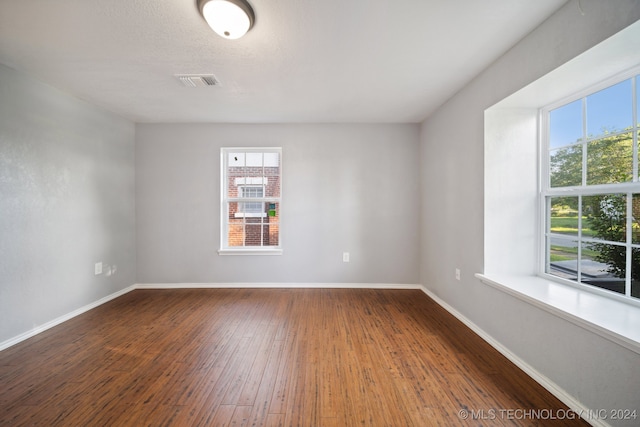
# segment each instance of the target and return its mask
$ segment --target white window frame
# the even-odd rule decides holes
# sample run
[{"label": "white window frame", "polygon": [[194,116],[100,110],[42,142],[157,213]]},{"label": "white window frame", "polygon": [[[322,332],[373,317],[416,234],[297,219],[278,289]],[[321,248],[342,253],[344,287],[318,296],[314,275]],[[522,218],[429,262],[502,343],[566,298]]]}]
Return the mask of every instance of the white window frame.
[{"label": "white window frame", "polygon": [[[282,174],[282,147],[222,147],[221,152],[221,159],[220,163],[221,171],[220,204],[220,247],[218,251],[219,255],[282,255],[283,251],[282,242],[282,193],[283,189]],[[263,197],[259,198],[249,197],[228,197],[228,178],[227,173],[230,153],[277,153],[279,160],[279,169],[280,191],[279,197]],[[229,212],[229,205],[236,202],[241,203],[247,202],[272,203],[278,204],[278,246],[228,246],[229,230],[228,224]],[[263,174],[263,176],[241,177],[235,178],[235,185],[239,187],[246,186],[250,187],[261,186],[265,195],[268,177]],[[267,217],[267,212],[261,213],[234,213],[235,218],[248,218]]]},{"label": "white window frame", "polygon": [[[640,306],[640,298],[631,297],[631,248],[640,249],[640,244],[631,244],[631,237],[633,220],[631,203],[633,194],[640,194],[638,151],[638,135],[640,128],[638,121],[638,112],[637,85],[640,85],[640,66],[631,70],[614,76],[568,97],[541,108],[539,113],[540,133],[540,162],[540,192],[539,203],[541,226],[539,249],[540,253],[539,275],[547,279],[578,287],[600,295]],[[631,78],[632,106],[633,121],[631,131],[620,131],[610,136],[632,132],[633,156],[632,182],[609,184],[587,185],[586,145],[602,137],[587,139],[585,100],[588,96]],[[593,242],[594,240],[582,236],[582,197],[586,195],[625,194],[627,201],[626,223],[627,237],[625,242],[610,242],[627,248],[625,288],[624,294],[601,288],[581,282],[581,267],[580,262],[583,243]],[[583,160],[581,185],[565,187],[551,187],[550,178],[550,152],[549,115],[551,111],[578,100],[582,100],[582,140]],[[577,281],[566,279],[547,273],[550,263],[547,241],[551,237],[577,241]],[[569,238],[565,235],[555,235],[550,232],[550,209],[549,202],[552,197],[578,197],[578,234],[576,238]],[[603,243],[610,244],[609,240]]]}]

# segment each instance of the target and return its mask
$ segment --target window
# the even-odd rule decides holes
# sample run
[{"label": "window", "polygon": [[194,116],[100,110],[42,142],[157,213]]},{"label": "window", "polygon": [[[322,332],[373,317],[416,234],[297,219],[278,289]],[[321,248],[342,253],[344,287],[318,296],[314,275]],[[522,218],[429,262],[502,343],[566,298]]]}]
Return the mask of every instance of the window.
[{"label": "window", "polygon": [[640,75],[627,75],[561,104],[543,108],[541,115],[544,131],[544,142],[542,200],[545,221],[544,234],[544,273],[563,279],[597,288],[632,299],[640,299],[640,199],[639,162],[640,116],[639,99]]},{"label": "window", "polygon": [[281,254],[280,223],[281,191],[281,148],[223,148],[221,152],[222,173],[221,204],[221,241],[220,254],[238,253],[243,254]]}]

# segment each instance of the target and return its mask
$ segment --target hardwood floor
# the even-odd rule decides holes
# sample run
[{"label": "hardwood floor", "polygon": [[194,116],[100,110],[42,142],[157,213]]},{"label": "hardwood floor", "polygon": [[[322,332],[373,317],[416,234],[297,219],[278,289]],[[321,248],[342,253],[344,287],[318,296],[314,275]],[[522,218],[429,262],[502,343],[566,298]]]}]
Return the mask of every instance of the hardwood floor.
[{"label": "hardwood floor", "polygon": [[0,353],[0,426],[40,425],[45,426],[214,426],[218,425],[323,426],[588,425],[580,419],[548,420],[565,414],[565,406],[419,290],[299,289],[201,289],[197,290],[136,290],[1,352]]}]

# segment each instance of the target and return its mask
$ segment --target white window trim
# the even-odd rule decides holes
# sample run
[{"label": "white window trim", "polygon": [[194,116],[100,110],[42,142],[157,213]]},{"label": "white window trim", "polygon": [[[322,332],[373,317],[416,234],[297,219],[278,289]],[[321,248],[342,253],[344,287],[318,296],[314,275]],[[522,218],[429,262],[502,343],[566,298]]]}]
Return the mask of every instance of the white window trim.
[{"label": "white window trim", "polygon": [[[282,212],[278,211],[279,223],[279,227],[278,246],[255,246],[233,247],[226,246],[227,242],[225,240],[228,236],[228,223],[226,219],[228,216],[228,205],[231,199],[227,198],[227,182],[226,171],[229,153],[235,151],[247,153],[255,153],[276,152],[279,154],[280,182],[280,197],[266,197],[258,199],[244,198],[241,201],[247,202],[256,201],[268,203],[277,203],[281,208],[282,204],[283,184],[282,176],[283,172],[282,151],[282,147],[222,147],[220,151],[221,184],[220,191],[220,246],[217,253],[222,256],[232,255],[261,256],[265,255],[270,256],[283,254],[282,237]],[[268,177],[249,177],[245,178],[235,178],[236,185],[266,185],[268,182]],[[257,217],[266,217],[266,213],[247,213],[239,215],[246,218]]]}]

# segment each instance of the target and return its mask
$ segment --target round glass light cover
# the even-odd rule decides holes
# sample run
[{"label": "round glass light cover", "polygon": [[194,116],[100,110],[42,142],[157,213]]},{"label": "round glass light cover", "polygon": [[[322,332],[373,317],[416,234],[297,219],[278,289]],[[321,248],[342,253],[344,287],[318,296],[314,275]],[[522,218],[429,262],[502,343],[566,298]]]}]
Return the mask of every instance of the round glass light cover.
[{"label": "round glass light cover", "polygon": [[249,18],[245,12],[238,6],[230,2],[223,0],[213,0],[206,3],[202,10],[203,15],[205,19],[214,32],[223,37],[229,39],[236,39],[241,37],[249,30],[251,23]]}]

